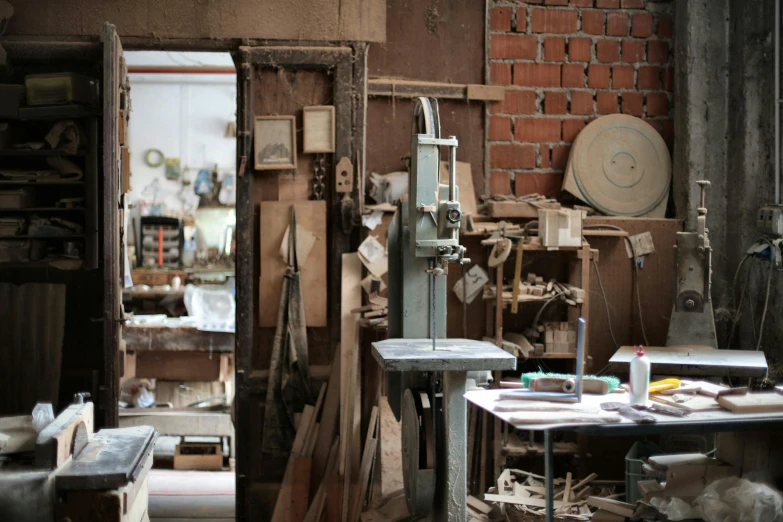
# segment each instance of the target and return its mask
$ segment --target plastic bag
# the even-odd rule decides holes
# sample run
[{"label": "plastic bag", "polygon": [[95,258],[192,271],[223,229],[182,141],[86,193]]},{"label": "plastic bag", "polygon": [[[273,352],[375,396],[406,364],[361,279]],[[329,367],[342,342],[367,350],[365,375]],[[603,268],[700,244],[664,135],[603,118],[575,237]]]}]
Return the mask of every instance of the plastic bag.
[{"label": "plastic bag", "polygon": [[670,498],[654,497],[650,503],[661,513],[665,515],[670,521],[678,521],[696,518],[700,518],[700,511],[683,500],[675,497]]},{"label": "plastic bag", "polygon": [[55,418],[52,405],[51,403],[37,403],[32,412],[33,421],[33,425],[37,433],[39,433],[49,425]]},{"label": "plastic bag", "polygon": [[783,496],[778,492],[765,484],[752,482],[745,479],[732,477],[719,480],[707,486],[700,496],[695,499],[694,504],[699,509],[700,515],[706,522],[778,522],[783,521]]}]

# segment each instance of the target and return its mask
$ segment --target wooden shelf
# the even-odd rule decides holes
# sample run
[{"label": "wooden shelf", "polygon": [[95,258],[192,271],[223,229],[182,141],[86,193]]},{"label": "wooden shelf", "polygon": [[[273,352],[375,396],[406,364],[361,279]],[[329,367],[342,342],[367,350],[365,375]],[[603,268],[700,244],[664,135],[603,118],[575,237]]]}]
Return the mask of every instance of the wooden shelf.
[{"label": "wooden shelf", "polygon": [[72,157],[85,156],[87,151],[78,151],[74,154],[66,153],[62,151],[47,149],[36,150],[28,149],[0,149],[0,156],[19,157]]},{"label": "wooden shelf", "polygon": [[16,209],[8,208],[0,208],[0,212],[9,213],[16,213],[39,212],[84,212],[86,208],[80,207],[71,208],[49,207],[29,207],[25,208],[20,208]]},{"label": "wooden shelf", "polygon": [[76,239],[85,238],[87,234],[68,234],[64,235],[51,235],[43,236],[21,235],[16,235],[0,236],[0,240],[20,240],[24,239],[41,240],[61,240]]},{"label": "wooden shelf", "polygon": [[[83,264],[83,260],[78,260],[66,258],[58,258],[56,259],[46,259],[37,261],[19,262],[10,262],[4,263],[0,262],[0,270],[22,269],[27,270],[35,270],[40,271],[45,270],[49,270],[61,272],[72,272],[81,269]],[[77,261],[81,264],[74,268],[60,268],[50,264],[57,261]]]},{"label": "wooden shelf", "polygon": [[543,359],[576,359],[576,353],[545,353],[543,354],[529,357],[528,360]]},{"label": "wooden shelf", "polygon": [[0,185],[5,185],[28,186],[32,185],[39,186],[71,185],[76,186],[84,185],[84,180],[68,181],[70,180],[47,181],[38,181],[34,179],[30,179],[28,180],[0,180]]},{"label": "wooden shelf", "polygon": [[100,110],[91,110],[90,108],[80,105],[73,104],[69,105],[47,106],[24,107],[19,109],[19,120],[24,121],[43,121],[90,117],[97,117],[101,115]]}]

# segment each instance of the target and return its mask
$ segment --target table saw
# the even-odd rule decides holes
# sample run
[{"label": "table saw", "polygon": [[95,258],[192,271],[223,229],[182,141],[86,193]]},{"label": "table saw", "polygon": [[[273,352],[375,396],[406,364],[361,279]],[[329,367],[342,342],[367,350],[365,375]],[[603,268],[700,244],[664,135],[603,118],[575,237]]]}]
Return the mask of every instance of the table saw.
[{"label": "table saw", "polygon": [[152,452],[156,434],[154,428],[147,426],[118,429],[105,429],[93,434],[93,403],[77,402],[67,408],[50,423],[37,433],[32,415],[0,418],[0,440],[5,440],[5,447],[0,447],[0,519],[19,522],[147,522],[148,473],[152,465]]}]

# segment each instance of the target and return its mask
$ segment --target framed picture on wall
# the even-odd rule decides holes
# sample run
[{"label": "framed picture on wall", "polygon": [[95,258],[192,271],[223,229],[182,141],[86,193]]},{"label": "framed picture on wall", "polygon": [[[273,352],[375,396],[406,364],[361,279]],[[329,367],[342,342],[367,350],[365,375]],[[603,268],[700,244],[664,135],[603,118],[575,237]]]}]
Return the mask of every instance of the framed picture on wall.
[{"label": "framed picture on wall", "polygon": [[279,170],[296,169],[296,139],[295,116],[256,116],[255,121],[254,136],[255,170]]},{"label": "framed picture on wall", "polygon": [[334,115],[335,111],[334,106],[311,106],[303,108],[304,137],[303,148],[305,153],[334,153],[335,147]]}]

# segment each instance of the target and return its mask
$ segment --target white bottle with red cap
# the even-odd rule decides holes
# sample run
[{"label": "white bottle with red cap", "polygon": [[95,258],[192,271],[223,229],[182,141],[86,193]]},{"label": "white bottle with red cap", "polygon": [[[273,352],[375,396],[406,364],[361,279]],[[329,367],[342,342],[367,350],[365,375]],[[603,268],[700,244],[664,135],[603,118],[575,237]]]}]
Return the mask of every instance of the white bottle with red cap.
[{"label": "white bottle with red cap", "polygon": [[635,357],[630,361],[630,377],[629,381],[630,391],[630,397],[629,402],[633,405],[646,405],[649,399],[649,393],[651,366],[650,359],[645,355],[643,346],[639,346],[634,348]]}]

